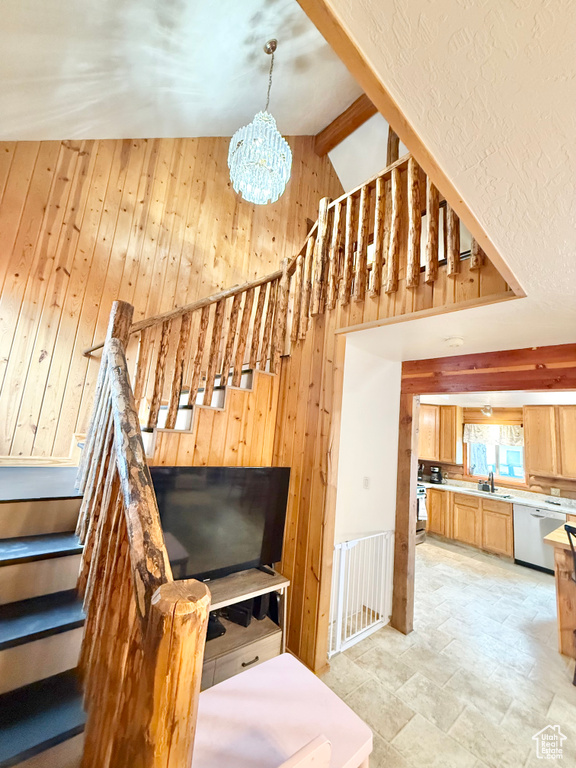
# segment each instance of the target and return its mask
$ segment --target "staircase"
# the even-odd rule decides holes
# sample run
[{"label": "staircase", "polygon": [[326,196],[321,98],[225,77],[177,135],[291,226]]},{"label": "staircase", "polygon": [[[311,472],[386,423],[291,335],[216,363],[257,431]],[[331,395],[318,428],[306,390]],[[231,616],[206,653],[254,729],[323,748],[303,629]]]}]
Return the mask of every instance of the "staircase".
[{"label": "staircase", "polygon": [[74,533],[81,501],[73,487],[75,468],[0,468],[0,768],[11,766],[69,768],[79,765],[85,718],[76,670],[82,640],[84,614],[75,590],[82,549]]}]

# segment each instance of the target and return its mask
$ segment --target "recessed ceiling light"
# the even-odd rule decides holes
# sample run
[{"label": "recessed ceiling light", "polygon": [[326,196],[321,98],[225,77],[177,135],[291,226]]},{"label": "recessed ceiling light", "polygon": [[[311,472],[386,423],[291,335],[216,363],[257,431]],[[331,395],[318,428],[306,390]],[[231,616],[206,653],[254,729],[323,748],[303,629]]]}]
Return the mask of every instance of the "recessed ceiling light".
[{"label": "recessed ceiling light", "polygon": [[457,348],[455,347],[460,347],[464,344],[464,340],[462,337],[456,336],[452,336],[454,337],[449,337],[445,339],[445,343],[450,347]]}]

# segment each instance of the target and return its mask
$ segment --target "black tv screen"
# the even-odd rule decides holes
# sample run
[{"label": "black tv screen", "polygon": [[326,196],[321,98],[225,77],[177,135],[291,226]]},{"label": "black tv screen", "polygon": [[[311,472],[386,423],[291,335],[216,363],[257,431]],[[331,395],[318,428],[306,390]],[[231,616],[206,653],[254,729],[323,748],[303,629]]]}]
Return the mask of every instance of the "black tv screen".
[{"label": "black tv screen", "polygon": [[154,466],[151,470],[167,549],[175,579],[196,578],[202,580],[220,577],[238,571],[279,562],[281,558],[290,472],[290,468],[182,467]]}]

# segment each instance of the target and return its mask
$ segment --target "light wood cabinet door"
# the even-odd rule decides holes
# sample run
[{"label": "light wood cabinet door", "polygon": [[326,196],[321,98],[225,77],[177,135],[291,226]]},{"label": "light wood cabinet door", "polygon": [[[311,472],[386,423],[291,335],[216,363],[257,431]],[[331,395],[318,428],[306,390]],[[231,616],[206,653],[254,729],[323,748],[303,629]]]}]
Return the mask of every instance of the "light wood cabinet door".
[{"label": "light wood cabinet door", "polygon": [[493,553],[513,557],[513,525],[512,504],[482,498],[482,548]]},{"label": "light wood cabinet door", "polygon": [[427,505],[428,521],[427,530],[431,533],[447,537],[450,536],[448,518],[448,492],[435,489],[428,489],[427,494]]},{"label": "light wood cabinet door", "polygon": [[571,478],[576,478],[576,405],[557,406],[560,465],[560,473],[562,477]]},{"label": "light wood cabinet door", "polygon": [[452,510],[452,538],[470,545],[480,547],[481,545],[481,533],[482,529],[481,520],[480,499],[472,496],[466,496],[462,494],[454,494]]},{"label": "light wood cabinet door", "polygon": [[439,423],[440,419],[439,415],[440,407],[436,405],[420,404],[419,427],[419,445],[418,458],[424,460],[439,461]]},{"label": "light wood cabinet door", "polygon": [[459,406],[440,406],[439,421],[439,461],[454,464],[463,464],[463,409]]},{"label": "light wood cabinet door", "polygon": [[556,410],[554,406],[525,406],[523,410],[525,446],[525,467],[527,475],[554,476],[559,476],[559,467],[556,430]]}]

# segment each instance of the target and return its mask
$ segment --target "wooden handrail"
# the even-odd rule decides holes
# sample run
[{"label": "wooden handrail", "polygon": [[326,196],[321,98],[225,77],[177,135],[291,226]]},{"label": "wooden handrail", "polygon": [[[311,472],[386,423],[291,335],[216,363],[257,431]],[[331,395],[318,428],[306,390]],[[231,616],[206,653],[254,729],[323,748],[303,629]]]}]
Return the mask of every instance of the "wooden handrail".
[{"label": "wooden handrail", "polygon": [[[133,334],[153,326],[162,324],[167,321],[179,318],[187,314],[243,293],[281,278],[282,274],[282,268],[272,273],[262,277],[214,294],[186,305],[181,306],[167,312],[146,318],[133,324],[130,328],[130,334]],[[84,356],[86,356],[104,347],[104,342],[100,342],[82,351]]]},{"label": "wooden handrail", "polygon": [[116,462],[124,504],[128,538],[131,555],[131,567],[139,615],[143,620],[147,619],[154,592],[163,584],[172,580],[172,573],[163,537],[158,508],[147,462],[135,403],[128,377],[128,369],[122,343],[113,338],[106,342],[105,351],[108,365],[116,457]]}]

